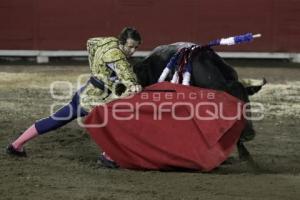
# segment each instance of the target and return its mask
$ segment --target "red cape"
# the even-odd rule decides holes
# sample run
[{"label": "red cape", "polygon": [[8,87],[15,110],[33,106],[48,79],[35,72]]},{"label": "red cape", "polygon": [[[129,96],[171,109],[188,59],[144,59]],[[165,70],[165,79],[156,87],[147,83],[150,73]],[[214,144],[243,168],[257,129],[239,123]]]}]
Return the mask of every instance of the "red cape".
[{"label": "red cape", "polygon": [[[147,87],[144,92],[139,93],[128,99],[120,99],[109,103],[105,106],[98,106],[88,115],[85,121],[89,133],[98,146],[104,151],[122,168],[159,170],[176,169],[180,168],[205,171],[210,171],[225,161],[233,150],[245,125],[245,121],[242,115],[243,102],[224,92],[164,82]],[[223,119],[223,116],[232,117],[231,119]]]}]

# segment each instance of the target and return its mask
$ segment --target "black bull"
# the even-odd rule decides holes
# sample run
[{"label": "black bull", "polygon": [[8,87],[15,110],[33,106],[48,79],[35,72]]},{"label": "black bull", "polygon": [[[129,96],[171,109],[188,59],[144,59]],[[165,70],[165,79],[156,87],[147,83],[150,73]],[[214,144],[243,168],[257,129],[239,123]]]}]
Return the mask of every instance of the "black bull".
[{"label": "black bull", "polygon": [[[237,72],[210,48],[201,48],[195,51],[191,56],[192,62],[191,85],[206,88],[224,91],[246,102],[250,102],[248,96],[253,94],[261,89],[261,86],[257,86],[245,88],[238,80]],[[165,67],[173,55],[180,49],[184,47],[190,47],[193,43],[174,43],[174,44],[158,46],[151,52],[149,56],[142,61],[135,64],[134,66],[134,70],[137,75],[139,82],[143,87],[156,83]],[[248,159],[250,155],[242,142],[247,141],[254,139],[255,132],[252,127],[252,123],[249,119],[237,145],[240,159]],[[171,79],[172,75],[171,73],[167,80]]]}]

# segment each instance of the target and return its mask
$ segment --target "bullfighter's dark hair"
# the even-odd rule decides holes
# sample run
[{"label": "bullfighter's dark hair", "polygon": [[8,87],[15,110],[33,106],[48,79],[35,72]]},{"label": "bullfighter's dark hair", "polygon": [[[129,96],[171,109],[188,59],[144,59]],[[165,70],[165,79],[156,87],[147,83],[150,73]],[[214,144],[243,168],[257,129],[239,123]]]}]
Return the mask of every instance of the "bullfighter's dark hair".
[{"label": "bullfighter's dark hair", "polygon": [[140,45],[142,41],[142,39],[140,34],[135,28],[129,27],[125,27],[121,32],[118,39],[119,39],[120,44],[123,45],[125,44],[128,38],[130,38],[134,40],[139,42]]}]

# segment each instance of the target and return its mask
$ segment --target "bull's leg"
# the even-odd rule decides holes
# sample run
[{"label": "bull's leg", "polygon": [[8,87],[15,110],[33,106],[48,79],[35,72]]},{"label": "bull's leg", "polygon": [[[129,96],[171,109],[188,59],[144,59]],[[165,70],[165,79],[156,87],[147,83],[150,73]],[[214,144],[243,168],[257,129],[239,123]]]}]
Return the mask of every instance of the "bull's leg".
[{"label": "bull's leg", "polygon": [[240,161],[246,161],[248,166],[252,169],[256,171],[254,172],[259,172],[263,170],[258,164],[259,163],[256,163],[253,159],[251,155],[248,151],[246,147],[244,146],[243,142],[239,141],[237,144],[237,145],[239,156]]},{"label": "bull's leg", "polygon": [[249,152],[243,143],[252,140],[255,136],[255,130],[253,128],[252,121],[250,120],[246,120],[246,124],[244,129],[241,134],[241,135],[237,144],[237,146],[239,157],[240,160],[244,161],[248,160],[247,161],[251,159],[251,156]]},{"label": "bull's leg", "polygon": [[[248,119],[247,121],[246,119],[246,124],[244,129],[241,134],[240,139],[241,142],[245,142],[253,140],[256,134],[256,133],[253,127],[252,121]],[[248,115],[251,114],[250,112]]]},{"label": "bull's leg", "polygon": [[238,82],[235,82],[231,84],[231,90],[233,90],[232,94],[233,93],[235,93],[236,98],[237,97],[246,103],[247,103],[246,106],[247,111],[246,114],[246,124],[244,129],[240,137],[240,141],[243,142],[249,141],[254,139],[255,135],[255,131],[253,127],[253,124],[251,120],[252,113],[251,112],[251,106],[248,95],[246,91],[246,90],[242,84]]},{"label": "bull's leg", "polygon": [[237,144],[238,153],[239,155],[239,159],[243,161],[247,161],[247,160],[251,159],[251,156],[249,152],[242,141],[239,140]]}]

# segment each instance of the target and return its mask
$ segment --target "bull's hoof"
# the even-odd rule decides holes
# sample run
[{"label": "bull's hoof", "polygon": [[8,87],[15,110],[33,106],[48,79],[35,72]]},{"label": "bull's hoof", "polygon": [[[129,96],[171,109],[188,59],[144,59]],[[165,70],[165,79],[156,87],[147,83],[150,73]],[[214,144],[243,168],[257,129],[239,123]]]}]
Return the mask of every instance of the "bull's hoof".
[{"label": "bull's hoof", "polygon": [[239,160],[242,161],[247,161],[251,159],[251,156],[249,152],[247,151],[248,152],[239,153]]}]

